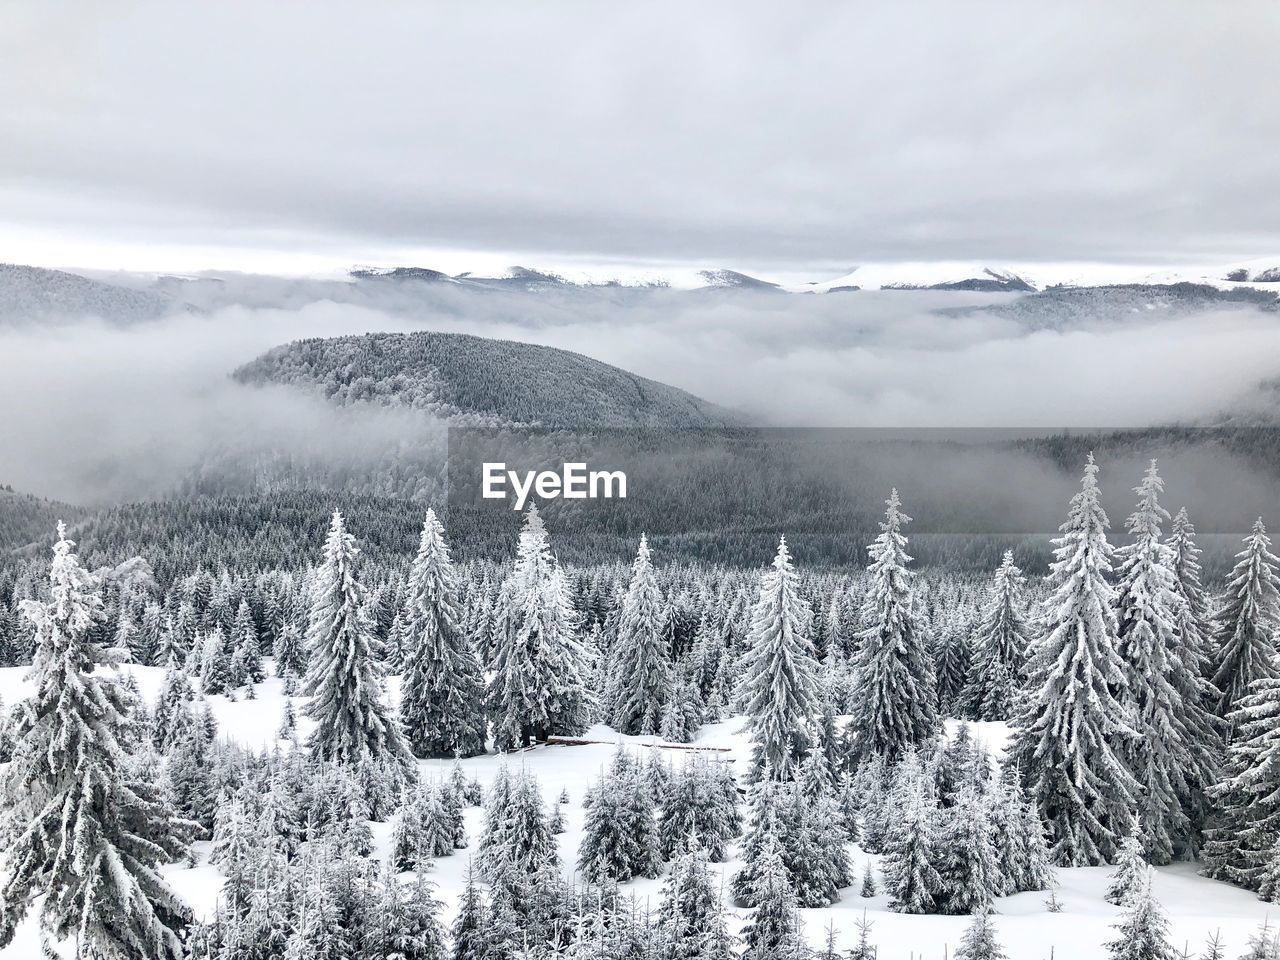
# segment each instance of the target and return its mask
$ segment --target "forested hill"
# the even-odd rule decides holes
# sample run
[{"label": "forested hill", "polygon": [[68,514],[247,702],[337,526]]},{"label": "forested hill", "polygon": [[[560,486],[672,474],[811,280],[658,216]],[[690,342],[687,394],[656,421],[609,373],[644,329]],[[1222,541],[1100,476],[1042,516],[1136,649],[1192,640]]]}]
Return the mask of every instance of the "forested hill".
[{"label": "forested hill", "polygon": [[740,424],[743,418],[686,392],[569,351],[538,345],[451,333],[417,332],[406,334],[379,334],[303,340],[272,349],[234,373],[243,384],[282,383],[317,387],[333,401],[344,404],[364,401],[418,408],[452,421],[476,424],[575,427],[699,427]]},{"label": "forested hill", "polygon": [[18,492],[7,485],[0,485],[0,553],[20,548],[37,541],[45,542],[59,519],[72,523],[81,518],[85,512],[83,508]]},{"label": "forested hill", "polygon": [[159,293],[111,284],[72,273],[29,266],[0,263],[0,324],[34,322],[63,321],[91,317],[122,324],[151,320],[181,308]]}]

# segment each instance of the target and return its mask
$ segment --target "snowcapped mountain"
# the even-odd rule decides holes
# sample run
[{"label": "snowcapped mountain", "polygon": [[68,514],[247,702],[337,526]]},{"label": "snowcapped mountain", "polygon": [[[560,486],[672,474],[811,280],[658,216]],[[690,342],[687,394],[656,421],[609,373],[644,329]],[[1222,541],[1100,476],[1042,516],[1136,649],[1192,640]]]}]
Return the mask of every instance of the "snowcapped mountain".
[{"label": "snowcapped mountain", "polygon": [[1022,262],[995,264],[981,261],[917,261],[867,262],[831,279],[759,276],[728,268],[583,266],[533,268],[517,266],[483,275],[467,272],[452,275],[425,267],[361,268],[350,272],[356,282],[372,280],[415,281],[510,289],[626,287],[683,290],[772,290],[794,293],[823,293],[868,290],[942,290],[999,293],[1030,293],[1054,287],[1197,284],[1228,290],[1243,286],[1271,289],[1280,294],[1280,256],[1235,263],[1166,266],[1073,262]]}]

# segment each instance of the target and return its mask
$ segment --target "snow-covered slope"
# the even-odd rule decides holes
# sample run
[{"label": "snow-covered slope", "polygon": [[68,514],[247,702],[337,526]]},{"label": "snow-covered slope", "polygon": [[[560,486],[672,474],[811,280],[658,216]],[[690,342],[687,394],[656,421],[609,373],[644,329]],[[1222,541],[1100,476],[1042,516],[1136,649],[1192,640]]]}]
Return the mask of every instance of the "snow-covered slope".
[{"label": "snow-covered slope", "polygon": [[[1058,869],[1060,913],[1047,912],[1044,893],[1025,893],[996,900],[995,929],[1010,960],[1041,960],[1053,956],[1083,960],[1103,960],[1121,910],[1103,900],[1109,868]],[[571,799],[565,810],[566,832],[557,838],[565,878],[571,880],[584,825],[582,798],[621,742],[641,751],[660,749],[678,766],[690,755],[687,750],[665,747],[655,737],[625,737],[602,725],[585,734],[586,746],[540,746],[507,759],[492,754],[462,761],[467,777],[477,777],[487,788],[502,763],[523,766],[536,777],[548,806],[565,789]],[[1170,918],[1169,941],[1179,949],[1189,943],[1193,956],[1211,933],[1218,930],[1228,958],[1245,954],[1247,939],[1273,910],[1250,893],[1197,875],[1195,864],[1183,863],[1155,870],[1154,892]],[[847,949],[855,944],[855,922],[865,917],[872,923],[871,940],[884,960],[904,960],[911,955],[934,959],[952,955],[970,918],[962,916],[919,916],[890,912],[886,894],[862,898],[855,883],[830,908],[802,910],[805,931],[817,947],[830,923],[837,931],[837,945]],[[252,749],[289,748],[272,733],[279,727],[285,700],[279,679],[271,678],[259,685],[257,700],[230,701],[221,695],[209,698],[221,735]],[[213,915],[223,877],[208,862],[210,844],[197,843],[195,867],[176,864],[164,868],[165,877],[201,918]],[[452,921],[481,828],[481,811],[473,807],[466,811],[469,848],[436,860],[430,877],[444,906],[446,923]],[[751,753],[739,718],[703,727],[695,743],[735,762],[741,775]],[[19,960],[39,955],[37,926],[29,917],[0,959]],[[23,668],[0,668],[0,696],[10,705],[30,693]],[[662,877],[623,883],[623,892],[654,908],[660,900]],[[160,668],[131,667],[143,696],[154,704],[164,674]],[[974,735],[1000,755],[1008,732],[1004,723],[973,724]],[[374,823],[375,855],[384,858],[390,851],[392,823]],[[860,877],[867,861],[877,868],[879,858],[851,845],[852,876]],[[451,761],[419,761],[419,768],[427,778],[443,778]],[[710,867],[728,882],[741,863],[735,857]],[[751,912],[729,905],[730,922],[739,928]],[[300,713],[306,698],[294,697],[301,735],[309,733],[309,723]],[[397,678],[392,678],[390,694],[397,696]]]}]

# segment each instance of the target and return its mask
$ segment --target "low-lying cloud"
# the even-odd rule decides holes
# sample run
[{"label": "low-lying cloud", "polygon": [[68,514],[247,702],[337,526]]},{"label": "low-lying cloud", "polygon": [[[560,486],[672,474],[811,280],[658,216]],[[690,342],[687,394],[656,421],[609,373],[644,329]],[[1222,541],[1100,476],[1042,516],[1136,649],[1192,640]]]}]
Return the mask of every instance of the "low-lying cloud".
[{"label": "low-lying cloud", "polygon": [[336,410],[320,398],[287,387],[253,388],[229,380],[228,372],[273,345],[306,336],[431,328],[513,339],[570,349],[680,387],[774,426],[1019,427],[1130,426],[1210,420],[1256,396],[1256,384],[1280,373],[1280,324],[1273,315],[1239,308],[1178,317],[1155,314],[1124,322],[1030,332],[995,312],[937,313],[940,308],[997,302],[993,296],[920,291],[799,297],[775,294],[646,292],[442,293],[429,300],[380,308],[308,299],[296,293],[289,308],[226,306],[125,328],[90,322],[0,329],[0,481],[29,492],[88,504],[160,495],[186,480],[213,456],[246,449],[330,464],[369,458],[432,426],[410,411]]}]

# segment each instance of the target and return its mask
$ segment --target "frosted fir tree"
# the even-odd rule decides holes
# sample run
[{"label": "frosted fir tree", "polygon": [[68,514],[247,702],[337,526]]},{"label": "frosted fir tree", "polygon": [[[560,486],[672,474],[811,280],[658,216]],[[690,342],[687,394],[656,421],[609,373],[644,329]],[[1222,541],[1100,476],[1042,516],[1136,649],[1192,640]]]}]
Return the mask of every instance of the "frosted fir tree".
[{"label": "frosted fir tree", "polygon": [[403,883],[387,868],[377,888],[378,897],[369,922],[371,929],[364,945],[368,956],[393,960],[445,960],[449,955],[439,917],[442,907],[422,872],[417,872],[411,885]]},{"label": "frosted fir tree", "polygon": [[1090,454],[1079,491],[1071,500],[1069,516],[1055,542],[1055,559],[1047,582],[1051,591],[1044,608],[1044,632],[1034,643],[1028,665],[1028,693],[1016,725],[1015,758],[1046,825],[1053,862],[1063,866],[1097,865],[1113,858],[1121,836],[1128,833],[1141,788],[1122,759],[1125,739],[1134,735],[1121,697],[1126,686],[1125,669],[1117,650],[1116,592],[1108,579],[1112,568],[1112,549],[1107,539],[1108,520],[1100,502],[1096,466]]},{"label": "frosted fir tree", "polygon": [[263,865],[264,855],[269,849],[256,821],[243,798],[238,797],[220,807],[216,816],[209,862],[218,866],[225,879],[221,893],[222,902],[237,916],[243,916],[248,910],[253,897],[256,875]]},{"label": "frosted fir tree", "polygon": [[1260,517],[1247,538],[1222,595],[1215,619],[1214,640],[1219,652],[1212,681],[1219,691],[1218,714],[1226,718],[1255,679],[1276,677],[1280,671],[1274,638],[1280,613],[1280,581],[1277,577],[1277,557],[1270,552],[1270,540]]},{"label": "frosted fir tree", "polygon": [[820,706],[817,666],[807,632],[810,608],[799,592],[798,577],[792,565],[785,538],[781,538],[772,568],[761,577],[759,597],[752,613],[748,650],[743,660],[739,696],[741,710],[746,716],[752,747],[752,760],[757,773],[766,763],[776,777],[790,778],[810,743],[810,722]]},{"label": "frosted fir tree", "polygon": [[891,492],[880,534],[870,548],[869,585],[863,609],[864,628],[854,663],[856,675],[852,718],[848,727],[854,756],[861,762],[874,754],[895,761],[907,750],[935,739],[939,729],[933,667],[925,644],[924,627],[916,607],[903,526],[910,520],[901,510],[901,502],[896,489]]},{"label": "frosted fir tree", "polygon": [[934,865],[937,857],[937,808],[918,758],[910,749],[898,767],[896,780],[891,799],[896,814],[884,840],[884,854],[881,865],[885,888],[890,896],[890,908],[898,912],[919,914],[935,912],[939,898],[944,895],[943,880]]},{"label": "frosted fir tree", "polygon": [[282,625],[273,646],[273,653],[277,675],[283,678],[304,676],[306,669],[306,650],[302,632],[294,621],[291,619]]},{"label": "frosted fir tree", "polygon": [[486,960],[490,955],[487,945],[486,932],[488,928],[486,908],[475,880],[473,869],[469,866],[465,885],[460,899],[456,916],[450,931],[452,948],[449,960]]},{"label": "frosted fir tree", "polygon": [[692,677],[683,679],[677,674],[673,695],[664,706],[659,734],[662,739],[670,743],[691,743],[702,723],[703,710],[697,684]]},{"label": "frosted fir tree", "polygon": [[568,587],[563,574],[551,553],[544,524],[535,507],[531,506],[526,515],[511,576],[503,583],[495,616],[496,647],[487,697],[494,724],[495,745],[500,749],[524,747],[536,740],[544,742],[551,736],[581,733],[587,726],[591,703],[583,680],[589,667],[587,652],[575,635],[577,618],[570,604]]},{"label": "frosted fir tree", "polygon": [[248,602],[242,599],[238,607],[231,633],[232,644],[243,663],[243,682],[251,684],[260,683],[266,677],[262,663],[260,634]]},{"label": "frosted fir tree", "polygon": [[972,655],[966,635],[968,625],[964,620],[964,612],[957,608],[952,608],[939,624],[933,636],[933,658],[935,673],[935,687],[939,711],[948,715],[956,714],[972,662]]},{"label": "frosted fir tree", "polygon": [[484,824],[479,843],[479,859],[477,865],[493,890],[504,892],[513,908],[523,917],[531,910],[535,888],[556,889],[559,861],[557,844],[549,828],[537,782],[525,769],[513,777],[503,767],[495,779],[485,805]]},{"label": "frosted fir tree", "polygon": [[970,782],[963,787],[954,804],[946,811],[936,844],[937,856],[935,861],[942,883],[938,899],[946,912],[956,914],[984,914],[991,911],[994,899],[1005,890],[1006,880],[1000,865],[987,800],[978,794],[975,783]]},{"label": "frosted fir tree", "polygon": [[201,691],[206,695],[215,695],[224,693],[230,688],[232,677],[230,657],[228,656],[226,639],[221,626],[215,626],[204,638],[200,647],[200,661],[199,672],[201,683]]},{"label": "frosted fir tree", "polygon": [[3,774],[2,808],[6,855],[0,874],[0,947],[8,946],[34,901],[40,897],[39,922],[44,935],[55,940],[74,939],[78,953],[89,958],[146,957],[150,960],[178,960],[185,955],[180,937],[190,918],[189,910],[161,877],[156,867],[184,855],[188,824],[174,821],[151,782],[132,776],[120,745],[133,737],[122,691],[114,680],[95,671],[110,660],[89,638],[104,614],[94,578],[81,567],[61,522],[51,564],[48,602],[24,599],[20,608],[36,630],[36,652],[29,676],[34,693],[23,704],[14,729],[14,757]]},{"label": "frosted fir tree", "polygon": [[1125,666],[1127,683],[1121,700],[1129,712],[1129,722],[1137,735],[1123,742],[1122,755],[1130,771],[1142,786],[1137,808],[1146,855],[1152,863],[1168,864],[1176,851],[1191,846],[1191,827],[1181,803],[1189,792],[1185,774],[1191,760],[1182,698],[1171,682],[1175,654],[1178,611],[1182,602],[1173,572],[1171,551],[1161,542],[1161,523],[1170,516],[1158,500],[1164,484],[1153,459],[1141,483],[1135,490],[1139,495],[1138,507],[1125,524],[1134,541],[1116,551],[1117,575],[1118,652]]},{"label": "frosted fir tree", "polygon": [[1044,827],[1036,807],[1023,790],[1012,784],[1008,789],[1001,791],[1007,803],[1007,812],[1003,820],[1003,831],[998,838],[1002,847],[1002,869],[1007,881],[1006,890],[1011,893],[1047,890],[1054,880],[1044,833]]},{"label": "frosted fir tree", "polygon": [[859,896],[863,898],[871,898],[876,896],[878,892],[875,880],[874,873],[870,858],[864,862],[864,868],[859,892]]},{"label": "frosted fir tree", "polygon": [[362,610],[364,594],[355,569],[358,553],[353,536],[347,533],[341,514],[335,511],[325,544],[322,565],[316,570],[312,593],[308,634],[309,666],[304,692],[312,698],[304,710],[317,724],[308,742],[314,758],[354,766],[364,759],[394,758],[408,765],[411,755],[398,723],[384,702],[383,681],[370,625]]},{"label": "frosted fir tree", "polygon": [[152,719],[152,736],[155,747],[164,753],[182,735],[191,719],[190,705],[193,695],[188,678],[178,668],[175,662],[171,660],[168,665],[157,697],[155,710]]},{"label": "frosted fir tree", "polygon": [[662,859],[671,860],[686,846],[691,836],[696,836],[700,847],[711,862],[721,862],[727,859],[728,843],[740,832],[740,821],[736,806],[736,795],[729,795],[721,788],[718,772],[704,758],[691,761],[668,782],[661,798],[658,826]]},{"label": "frosted fir tree", "polygon": [[656,877],[661,870],[662,858],[658,829],[653,807],[640,780],[639,770],[633,763],[615,764],[614,769],[606,773],[588,793],[583,837],[579,849],[579,868],[588,883],[625,882],[637,877]]},{"label": "frosted fir tree", "polygon": [[694,833],[685,851],[675,856],[663,885],[663,897],[659,911],[659,919],[662,931],[663,956],[672,960],[731,960],[735,956],[734,939],[727,929],[719,885],[712,880],[705,851],[700,846]]},{"label": "frosted fir tree", "polygon": [[403,610],[404,673],[402,678],[400,712],[404,733],[415,755],[422,758],[471,757],[484,752],[488,728],[483,714],[483,680],[477,656],[462,631],[458,579],[450,559],[442,525],[429,508],[423,527],[418,550],[409,573]]},{"label": "frosted fir tree", "polygon": [[967,928],[954,954],[957,960],[1006,960],[1006,956],[997,939],[994,921],[988,911],[974,912],[973,920]]},{"label": "frosted fir tree", "polygon": [[1032,629],[1025,610],[1024,591],[1025,579],[1016,565],[1011,551],[1006,551],[994,577],[974,642],[974,650],[965,690],[966,710],[974,719],[992,721],[1009,719],[1013,711],[1015,695],[1020,686],[1020,678],[1032,637]]},{"label": "frosted fir tree", "polygon": [[1183,722],[1187,736],[1187,766],[1183,773],[1185,794],[1180,798],[1191,825],[1192,853],[1198,848],[1199,835],[1207,819],[1207,791],[1217,779],[1224,750],[1225,724],[1215,713],[1220,694],[1209,678],[1213,670],[1207,599],[1203,588],[1199,549],[1195,541],[1195,529],[1183,507],[1174,517],[1167,545],[1171,553],[1176,590],[1181,600],[1176,617],[1174,645],[1170,658],[1170,682],[1179,695]]},{"label": "frosted fir tree", "polygon": [[663,630],[666,614],[662,595],[653,570],[647,538],[642,535],[637,555],[633,563],[631,579],[621,608],[610,683],[612,707],[611,723],[619,732],[630,735],[658,733],[662,723],[664,706],[674,696],[669,644],[664,641]]},{"label": "frosted fir tree", "polygon": [[1168,940],[1168,923],[1160,906],[1151,892],[1151,869],[1147,867],[1138,891],[1126,902],[1127,908],[1120,922],[1112,926],[1118,933],[1117,939],[1105,945],[1112,960],[1172,960],[1176,955]]},{"label": "frosted fir tree", "polygon": [[1280,836],[1280,754],[1274,746],[1280,741],[1280,679],[1264,677],[1254,681],[1246,695],[1237,700],[1235,710],[1227,716],[1234,732],[1223,767],[1222,780],[1211,789],[1209,795],[1214,811],[1207,830],[1203,855],[1206,875],[1255,890],[1261,889],[1272,854],[1272,849]]},{"label": "frosted fir tree", "polygon": [[1140,893],[1146,884],[1149,872],[1148,863],[1144,856],[1143,843],[1137,833],[1130,833],[1122,842],[1115,871],[1110,875],[1104,897],[1107,902],[1120,906],[1127,904],[1136,894]]},{"label": "frosted fir tree", "polygon": [[775,960],[799,958],[806,947],[799,925],[797,904],[777,840],[774,836],[767,836],[753,880],[751,898],[756,907],[743,931],[745,949],[742,955],[743,960]]}]

